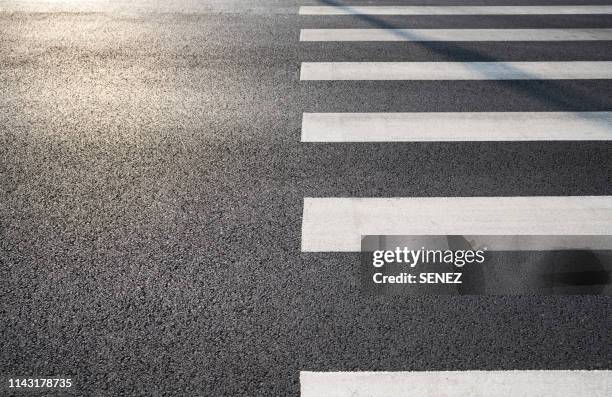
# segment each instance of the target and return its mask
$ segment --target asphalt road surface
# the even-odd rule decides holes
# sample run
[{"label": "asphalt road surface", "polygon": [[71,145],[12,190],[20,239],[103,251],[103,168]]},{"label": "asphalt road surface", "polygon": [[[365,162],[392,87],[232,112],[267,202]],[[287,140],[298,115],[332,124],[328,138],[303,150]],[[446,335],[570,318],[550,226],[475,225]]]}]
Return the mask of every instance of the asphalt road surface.
[{"label": "asphalt road surface", "polygon": [[[544,28],[557,29],[612,28],[612,15],[536,15],[340,16],[298,15],[298,6],[331,3],[310,1],[209,1],[175,3],[91,1],[0,1],[0,374],[13,376],[70,375],[76,379],[74,394],[86,396],[299,396],[299,371],[390,371],[546,369],[612,369],[612,299],[599,296],[369,297],[359,291],[359,254],[347,252],[301,252],[304,198],[346,197],[607,196],[611,194],[612,147],[609,141],[413,142],[301,142],[303,112],[573,112],[612,111],[612,79],[416,81],[300,81],[301,62],[612,61],[612,41],[406,42],[300,42],[300,29],[340,28],[483,29]],[[530,5],[531,0],[468,1],[470,5]],[[376,4],[459,4],[443,0],[423,2],[395,1]],[[578,2],[543,0],[540,5],[564,5]],[[612,5],[610,1],[589,0],[589,4]]]}]

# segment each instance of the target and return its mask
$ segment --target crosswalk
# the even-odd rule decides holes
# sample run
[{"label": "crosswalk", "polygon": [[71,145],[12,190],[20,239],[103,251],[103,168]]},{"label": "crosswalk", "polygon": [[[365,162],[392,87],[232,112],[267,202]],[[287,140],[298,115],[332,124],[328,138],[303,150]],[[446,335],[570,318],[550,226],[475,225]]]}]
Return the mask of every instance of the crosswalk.
[{"label": "crosswalk", "polygon": [[[337,113],[303,113],[301,142],[393,142],[446,141],[459,142],[482,141],[609,141],[612,137],[612,112],[605,111],[563,112],[498,112]],[[528,60],[518,62],[379,62],[375,60],[364,62],[334,62],[319,60],[302,62],[300,76],[301,81],[371,81],[406,80],[410,81],[509,80],[612,79],[612,62],[600,61],[533,62]],[[436,214],[450,214],[461,209],[465,198],[440,198],[439,207],[418,215],[421,222],[414,222],[415,209],[429,206],[430,198],[395,198],[392,206],[388,200],[374,198],[366,199],[305,198],[301,245],[304,251],[359,251],[359,236],[365,234],[385,234],[366,229],[368,215],[380,211],[375,223],[392,234],[413,234],[422,229],[421,224],[438,225],[427,229],[428,234],[447,234],[452,229],[435,219]],[[487,234],[520,233],[530,234],[551,232],[549,222],[529,215],[534,208],[548,208],[551,222],[559,212],[571,216],[557,233],[580,234],[604,234],[612,229],[612,209],[610,197],[591,198],[575,197],[565,201],[561,198],[535,197],[510,200],[500,207],[498,198],[480,198],[477,204],[480,209],[468,226],[462,227],[455,223],[452,231],[462,234],[471,234],[494,215],[504,218],[507,209],[512,211],[511,222],[515,227],[509,228],[507,224],[499,224],[497,228],[487,229]],[[373,14],[415,15],[474,12],[478,15],[483,12],[518,13],[523,7],[500,8],[396,7],[353,7],[348,10],[342,7],[302,7],[299,12],[304,15]],[[301,29],[301,41],[334,40],[376,40],[393,33],[376,29]],[[581,35],[568,29],[548,30],[530,29],[522,31],[520,39],[531,41],[560,34],[578,40],[589,40],[596,36],[610,41],[610,29],[580,29]],[[526,13],[610,13],[610,7],[549,7],[529,8]],[[473,35],[475,31],[468,29],[448,30],[424,29],[417,34],[409,29],[399,29],[403,32],[412,31],[407,36],[434,36],[441,40],[457,31],[455,38],[461,39]],[[487,29],[487,40],[495,40],[518,33],[514,29]],[[592,211],[573,211],[591,205]],[[593,223],[594,216],[603,223]]]},{"label": "crosswalk", "polygon": [[[304,197],[301,245],[302,252],[354,252],[360,250],[361,237],[365,235],[505,235],[606,235],[612,231],[612,196],[510,196],[506,197]],[[434,109],[424,112],[345,112],[304,112],[302,116],[301,141],[305,143],[372,143],[424,142],[599,141],[603,144],[612,139],[612,111],[574,111],[567,109],[545,112],[526,109],[519,111],[478,111],[444,112]],[[300,31],[299,42],[304,43],[334,43],[349,46],[364,42],[416,43],[443,42],[495,43],[502,45],[507,42],[581,42],[612,41],[612,28],[506,29],[447,29],[444,25],[425,30],[374,22],[377,16],[431,16],[454,15],[471,16],[570,15],[612,15],[612,5],[486,6],[463,5],[443,6],[344,5],[325,1],[329,5],[299,7],[299,15],[327,17],[325,28],[309,27]],[[493,81],[526,80],[554,82],[560,80],[612,80],[612,62],[597,60],[535,61],[528,59],[508,62],[486,59],[474,62],[444,62],[412,61],[390,62],[368,59],[358,62],[337,62],[332,59],[307,59],[300,64],[300,78],[303,84],[382,81],[425,82]],[[524,372],[511,371],[453,374],[407,373],[400,393],[390,385],[389,376],[400,379],[401,375],[337,373],[302,373],[302,396],[395,395],[465,395],[453,389],[460,382],[475,396],[494,395],[514,395],[508,385],[524,381],[548,391],[547,395],[571,396],[574,385],[593,380],[591,395],[601,395],[604,385],[610,386],[610,373],[579,371]],[[336,16],[365,17],[362,21],[373,22],[372,28],[328,28]],[[422,383],[423,388],[433,380],[440,385],[424,394],[414,393],[410,385]],[[480,387],[480,381],[499,387],[499,393],[492,392],[495,388]],[[586,389],[576,389],[576,393],[584,393]],[[331,379],[332,388],[324,386]],[[363,383],[363,388],[350,388]]]}]

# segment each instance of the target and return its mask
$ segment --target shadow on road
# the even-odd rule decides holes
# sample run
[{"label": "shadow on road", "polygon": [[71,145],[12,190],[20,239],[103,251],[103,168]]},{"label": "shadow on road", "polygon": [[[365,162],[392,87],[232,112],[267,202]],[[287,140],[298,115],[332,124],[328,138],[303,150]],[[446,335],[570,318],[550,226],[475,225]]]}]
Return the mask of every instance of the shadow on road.
[{"label": "shadow on road", "polygon": [[[548,90],[542,90],[540,85],[533,89],[523,84],[513,84],[513,80],[494,80],[499,84],[512,90],[516,90],[549,104],[565,110],[578,100],[583,108],[601,109],[603,104],[595,98],[587,97],[558,83],[554,80],[546,80]],[[435,53],[446,55],[460,54],[467,55],[473,58],[477,57],[482,62],[499,62],[498,60],[473,50],[471,50],[451,42],[446,42],[448,48],[440,48],[432,43],[438,43],[436,42],[421,41],[422,37],[404,31],[403,28],[371,15],[360,14],[352,7],[333,0],[320,0],[321,3],[340,8],[355,13],[350,15],[361,19],[378,28],[385,29],[392,29],[394,34],[399,38],[409,40],[413,43],[421,46]],[[508,64],[504,64],[504,71],[511,72],[516,72],[519,70]],[[465,64],[469,67],[472,63],[468,62]],[[483,72],[479,68],[478,72]]]}]

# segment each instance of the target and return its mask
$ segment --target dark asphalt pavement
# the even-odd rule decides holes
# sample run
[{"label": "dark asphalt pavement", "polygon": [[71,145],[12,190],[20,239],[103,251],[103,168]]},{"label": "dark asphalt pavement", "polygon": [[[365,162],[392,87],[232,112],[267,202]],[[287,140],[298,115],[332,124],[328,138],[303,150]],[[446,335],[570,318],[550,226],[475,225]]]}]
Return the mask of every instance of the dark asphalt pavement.
[{"label": "dark asphalt pavement", "polygon": [[[369,26],[358,17],[297,16],[297,7],[309,2],[273,1],[236,2],[232,0],[154,6],[144,2],[136,6],[54,3],[40,14],[33,2],[0,2],[0,105],[0,371],[3,375],[72,375],[77,379],[75,393],[84,396],[298,396],[299,370],[612,369],[612,300],[608,297],[368,297],[359,292],[359,254],[299,252],[303,197],[611,195],[612,143],[599,142],[300,144],[301,112],[612,110],[612,81],[299,82],[301,61],[612,60],[612,42],[572,43],[299,43],[299,28]],[[612,27],[612,16],[381,17],[385,24],[419,28]],[[570,4],[576,1],[544,1],[539,4]],[[527,4],[531,1],[500,1],[496,4]]]}]

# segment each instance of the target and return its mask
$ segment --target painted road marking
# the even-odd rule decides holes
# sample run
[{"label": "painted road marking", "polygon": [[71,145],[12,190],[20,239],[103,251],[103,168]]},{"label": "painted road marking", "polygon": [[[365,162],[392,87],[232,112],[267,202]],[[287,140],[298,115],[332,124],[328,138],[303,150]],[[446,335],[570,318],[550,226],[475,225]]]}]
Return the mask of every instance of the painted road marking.
[{"label": "painted road marking", "polygon": [[530,197],[418,197],[394,198],[304,198],[302,230],[302,252],[360,252],[361,236],[370,235],[598,235],[608,235],[612,229],[612,196],[534,196]]},{"label": "painted road marking", "polygon": [[299,15],[557,15],[612,14],[612,6],[608,5],[538,6],[360,6],[341,5],[337,6],[302,6],[299,10]]},{"label": "painted road marking", "polygon": [[500,397],[537,397],[541,396],[556,397],[607,397],[612,389],[612,371],[604,370],[513,370],[509,371],[448,371],[424,372],[300,372],[301,397],[347,397],[358,396],[381,397],[412,397],[435,396],[458,397],[462,396],[483,397],[495,396]]},{"label": "painted road marking", "polygon": [[612,29],[597,28],[587,29],[571,29],[566,29],[302,29],[300,33],[300,41],[426,41],[474,41],[478,42],[487,41],[577,41],[600,40],[612,40]]},{"label": "painted road marking", "polygon": [[303,113],[301,142],[406,142],[429,141],[545,141],[562,140],[575,141],[598,140],[612,140],[612,112],[459,112],[453,113],[430,112],[426,113]]},{"label": "painted road marking", "polygon": [[300,80],[535,80],[558,79],[612,79],[612,61],[571,61],[569,62],[302,62]]}]

